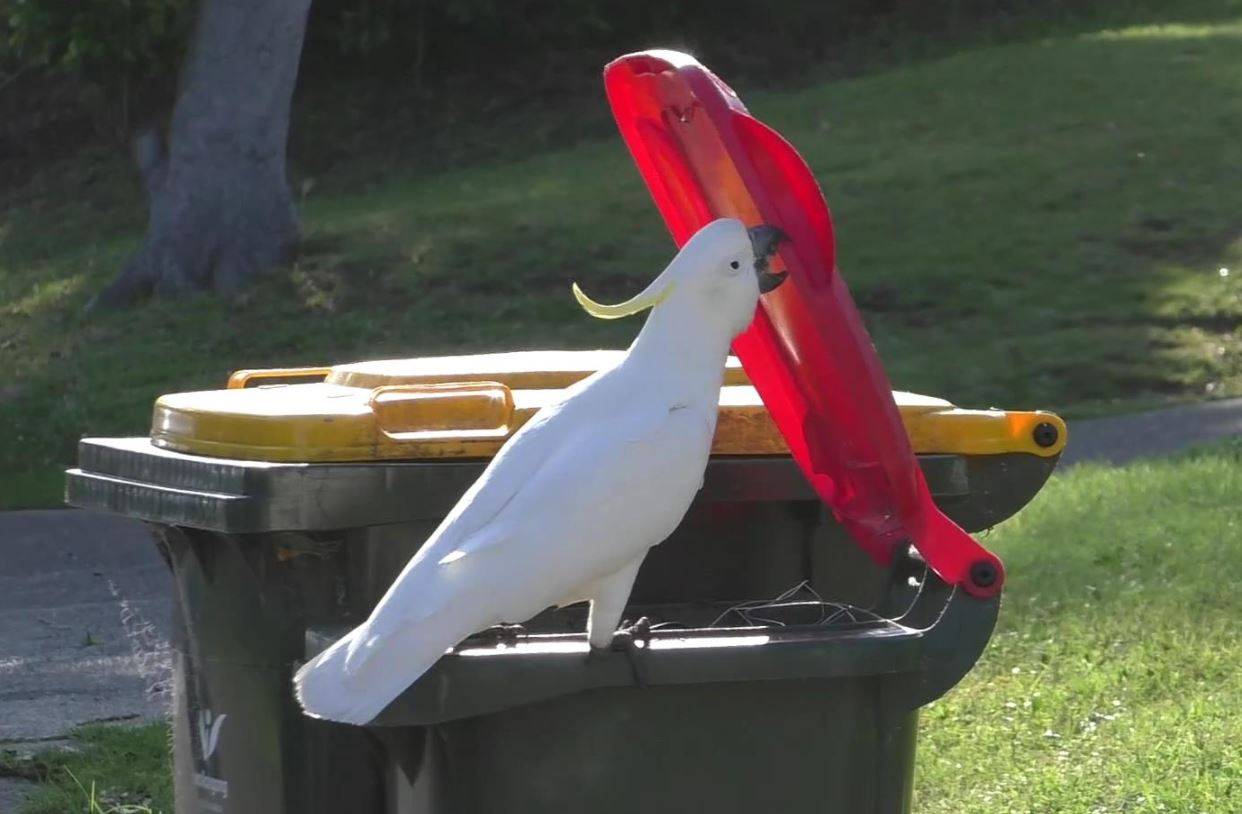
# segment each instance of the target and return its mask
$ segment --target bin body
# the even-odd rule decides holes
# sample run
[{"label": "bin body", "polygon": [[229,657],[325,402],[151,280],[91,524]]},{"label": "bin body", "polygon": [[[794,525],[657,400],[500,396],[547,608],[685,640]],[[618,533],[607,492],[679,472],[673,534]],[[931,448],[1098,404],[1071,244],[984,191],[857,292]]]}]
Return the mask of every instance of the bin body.
[{"label": "bin body", "polygon": [[358,728],[303,717],[290,691],[291,666],[302,657],[304,621],[316,602],[332,596],[328,569],[299,567],[279,562],[273,540],[260,535],[234,535],[156,524],[157,539],[167,555],[177,590],[175,610],[173,744],[176,812],[335,812],[383,810],[383,767],[374,741]]},{"label": "bin body", "polygon": [[[846,629],[838,642],[802,648],[794,661],[755,656],[756,671],[739,679],[727,671],[737,659],[728,643],[709,645],[661,668],[652,682],[637,687],[622,653],[597,677],[578,681],[575,656],[564,657],[558,673],[541,672],[544,658],[512,659],[475,685],[459,680],[496,660],[449,656],[441,662],[459,671],[447,686],[435,674],[414,687],[368,728],[314,721],[302,715],[291,695],[291,674],[310,654],[306,640],[362,621],[404,564],[482,468],[479,462],[276,465],[195,457],[157,449],[136,439],[87,440],[68,483],[71,502],[143,517],[153,525],[177,585],[175,761],[178,812],[360,812],[713,811],[812,810],[883,814],[908,811],[918,708],[953,685],[972,665],[990,632],[998,605],[958,595],[911,562],[883,570],[851,544],[786,458],[712,459],[702,492],[674,536],[652,551],[636,582],[629,614],[671,615],[698,629],[735,602],[776,596],[801,581],[833,600],[871,608],[890,622],[870,640]],[[1051,462],[1027,456],[981,463],[952,454],[921,458],[931,489],[957,517],[991,526],[1047,478]],[[582,606],[546,614],[530,624],[532,634],[563,635],[584,627]],[[953,640],[936,651],[931,633],[940,627]]]},{"label": "bin body", "polygon": [[[358,616],[398,562],[416,522],[348,532],[343,548],[325,560],[309,554],[281,562],[283,545],[317,542],[292,535],[231,535],[168,527],[160,529],[177,583],[180,638],[175,647],[177,703],[174,715],[177,812],[386,812],[406,814],[578,811],[781,811],[806,806],[814,810],[895,814],[909,809],[917,713],[885,695],[880,677],[605,688],[429,726],[351,727],[305,718],[290,695],[289,680],[302,655],[304,627]],[[646,590],[659,597],[662,568]],[[788,586],[773,569],[760,580]]]},{"label": "bin body", "polygon": [[583,811],[623,814],[635,812],[770,812],[801,811],[900,814],[909,811],[918,713],[890,709],[873,677],[847,679],[758,682],[596,690],[436,726],[418,743],[392,747],[406,753],[408,764],[392,763],[392,792],[386,811],[403,814],[509,812],[513,814]]},{"label": "bin body", "polygon": [[[972,598],[938,580],[910,548],[882,567],[849,540],[802,475],[735,359],[727,362],[716,435],[702,488],[676,532],[648,554],[635,582],[626,615],[662,623],[632,649],[587,656],[585,604],[543,612],[516,634],[474,636],[450,652],[365,728],[339,725],[303,716],[292,695],[291,677],[299,666],[367,617],[399,572],[478,476],[495,450],[559,390],[619,358],[615,352],[536,352],[368,363],[315,370],[238,372],[226,390],[164,396],[155,405],[150,438],[84,439],[66,484],[67,503],[142,518],[153,527],[176,582],[174,759],[177,812],[458,814],[560,811],[814,811],[883,814],[908,811],[918,709],[950,688],[970,669],[989,638],[1000,600]],[[1016,512],[1047,480],[1064,442],[1063,424],[1050,414],[960,410],[939,398],[894,394],[927,483],[941,509],[970,532],[992,526]],[[799,599],[749,616],[743,607],[796,589]],[[1038,443],[1031,428],[1056,425],[1062,436],[1055,446]]]}]

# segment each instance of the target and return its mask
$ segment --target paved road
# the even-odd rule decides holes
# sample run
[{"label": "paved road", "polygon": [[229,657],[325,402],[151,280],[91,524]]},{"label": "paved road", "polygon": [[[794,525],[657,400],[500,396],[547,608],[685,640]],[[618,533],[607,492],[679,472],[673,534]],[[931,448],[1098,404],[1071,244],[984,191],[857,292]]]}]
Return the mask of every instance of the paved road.
[{"label": "paved road", "polygon": [[33,783],[27,781],[8,778],[0,778],[0,814],[9,814],[17,809],[35,787]]},{"label": "paved road", "polygon": [[[33,748],[51,743],[75,726],[90,721],[158,719],[169,702],[168,621],[171,603],[168,575],[142,523],[81,511],[0,512],[0,748]],[[1138,456],[1165,454],[1186,446],[1242,432],[1242,398],[1150,413],[1077,422],[1070,427],[1071,441],[1063,461],[1103,460],[1120,463]],[[0,781],[0,812],[9,810],[4,783]]]},{"label": "paved road", "polygon": [[1102,461],[1120,464],[1138,458],[1169,454],[1193,445],[1204,443],[1230,436],[1242,435],[1242,399],[1232,399],[1071,423],[1069,430],[1069,442],[1061,461],[1061,466],[1086,461]]},{"label": "paved road", "polygon": [[160,717],[168,699],[170,586],[166,570],[143,524],[121,518],[79,511],[0,512],[0,748],[11,742],[30,744],[60,736],[77,724],[93,721]]}]

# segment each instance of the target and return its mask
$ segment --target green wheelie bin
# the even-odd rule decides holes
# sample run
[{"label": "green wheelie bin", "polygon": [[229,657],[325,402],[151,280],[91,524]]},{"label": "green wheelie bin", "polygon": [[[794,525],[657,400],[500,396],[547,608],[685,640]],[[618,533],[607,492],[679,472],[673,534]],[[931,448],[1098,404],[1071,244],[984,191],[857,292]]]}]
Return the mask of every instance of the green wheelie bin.
[{"label": "green wheelie bin", "polygon": [[[974,665],[993,631],[1000,598],[977,599],[938,580],[912,548],[880,567],[852,544],[806,483],[735,359],[727,366],[716,439],[702,490],[676,533],[650,553],[637,579],[627,612],[652,624],[604,656],[587,658],[584,606],[548,611],[520,627],[483,631],[455,648],[365,728],[315,721],[299,712],[289,680],[298,666],[366,617],[396,575],[512,432],[559,390],[615,358],[603,351],[517,353],[372,362],[326,368],[237,372],[224,390],[167,395],[157,401],[149,437],[84,439],[67,481],[68,503],[145,519],[167,560],[176,587],[174,753],[177,810],[180,814],[314,812],[441,814],[552,812],[756,812],[802,810],[876,814],[909,812],[919,708],[952,688]],[[1021,509],[1047,480],[1065,443],[1065,424],[1051,413],[961,410],[940,399],[897,392],[895,400],[938,505],[967,530],[987,529]]]}]

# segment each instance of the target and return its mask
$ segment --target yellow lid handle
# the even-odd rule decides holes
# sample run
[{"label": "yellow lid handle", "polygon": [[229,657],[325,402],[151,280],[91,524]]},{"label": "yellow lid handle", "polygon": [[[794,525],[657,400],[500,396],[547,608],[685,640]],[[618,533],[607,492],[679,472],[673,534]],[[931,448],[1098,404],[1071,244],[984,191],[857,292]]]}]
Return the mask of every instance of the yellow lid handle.
[{"label": "yellow lid handle", "polygon": [[397,385],[376,388],[372,391],[370,406],[382,434],[393,441],[427,441],[441,439],[473,439],[506,438],[512,430],[515,407],[512,391],[503,384],[495,382],[465,382],[457,383]]},{"label": "yellow lid handle", "polygon": [[[331,372],[331,368],[325,367],[301,367],[295,368],[260,369],[246,369],[235,371],[228,380],[227,389],[242,389],[265,382],[274,383],[295,383],[321,381]],[[271,382],[271,380],[282,380],[279,382]]]},{"label": "yellow lid handle", "polygon": [[1053,413],[1040,411],[1028,412],[1011,412],[996,410],[968,410],[954,407],[902,415],[913,449],[923,453],[950,453],[968,455],[987,455],[1019,452],[1048,457],[1060,454],[1068,441],[1065,421]]}]

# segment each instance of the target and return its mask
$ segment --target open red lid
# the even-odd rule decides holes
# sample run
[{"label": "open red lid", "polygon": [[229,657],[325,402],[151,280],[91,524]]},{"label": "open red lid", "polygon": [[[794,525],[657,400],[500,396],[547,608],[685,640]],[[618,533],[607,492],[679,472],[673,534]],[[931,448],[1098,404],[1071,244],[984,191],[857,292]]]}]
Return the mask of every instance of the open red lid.
[{"label": "open red lid", "polygon": [[782,229],[790,239],[778,254],[791,279],[763,297],[751,327],[734,341],[734,350],[811,484],[860,546],[882,564],[890,561],[895,547],[913,543],[939,577],[978,596],[995,595],[1003,583],[1002,563],[936,508],[911,448],[886,375],[835,262],[835,240],[830,214],[817,182],[801,156],[776,132],[751,116],[735,92],[689,55],[659,49],[620,57],[605,68],[606,91],[621,133],[678,247],[703,226],[719,217],[737,217],[749,226],[765,223]]}]

